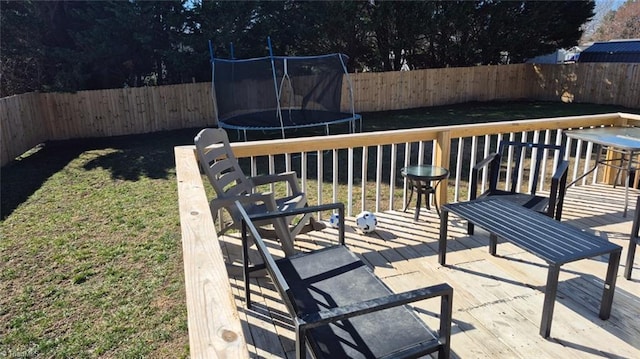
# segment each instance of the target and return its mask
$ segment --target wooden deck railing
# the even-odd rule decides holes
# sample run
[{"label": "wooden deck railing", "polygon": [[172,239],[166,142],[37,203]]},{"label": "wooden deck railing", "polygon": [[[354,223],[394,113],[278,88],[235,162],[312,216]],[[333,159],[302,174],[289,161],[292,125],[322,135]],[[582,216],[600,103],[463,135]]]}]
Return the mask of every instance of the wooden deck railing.
[{"label": "wooden deck railing", "polygon": [[179,207],[181,227],[188,320],[190,354],[192,358],[248,358],[248,353],[238,314],[236,310],[222,253],[216,233],[198,164],[195,158],[193,150],[187,147],[175,147],[175,153],[179,198]]},{"label": "wooden deck railing", "polygon": [[[295,170],[299,174],[303,188],[312,203],[345,202],[349,216],[362,210],[379,211],[401,208],[405,201],[406,183],[398,176],[400,168],[410,164],[429,163],[449,168],[452,174],[448,182],[438,187],[438,203],[467,200],[470,168],[492,150],[502,138],[519,139],[551,143],[564,143],[571,170],[570,181],[580,176],[593,158],[593,145],[563,139],[562,131],[566,129],[599,126],[627,125],[640,126],[640,115],[614,113],[602,115],[581,116],[453,126],[292,139],[232,143],[235,154],[252,175],[283,170]],[[247,357],[246,346],[228,280],[225,266],[217,240],[196,158],[192,145],[175,148],[184,256],[185,275],[189,324],[191,357]],[[583,181],[600,179],[609,182],[614,174],[586,177]]]}]

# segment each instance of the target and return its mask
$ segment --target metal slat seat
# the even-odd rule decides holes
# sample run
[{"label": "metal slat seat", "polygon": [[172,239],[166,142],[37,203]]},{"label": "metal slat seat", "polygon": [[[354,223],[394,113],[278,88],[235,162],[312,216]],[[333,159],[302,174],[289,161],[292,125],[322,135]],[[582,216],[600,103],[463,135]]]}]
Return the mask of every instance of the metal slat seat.
[{"label": "metal slat seat", "polygon": [[[303,253],[276,261],[279,268],[289,284],[298,314],[301,318],[312,316],[319,311],[337,308],[393,294],[372,272],[366,265],[344,246],[336,246],[325,250]],[[339,357],[352,358],[380,358],[407,350],[422,350],[432,347],[434,352],[440,346],[440,342],[426,326],[406,306],[401,306],[373,312],[339,322],[324,325],[310,329],[308,335],[309,342],[318,357],[333,358]]]},{"label": "metal slat seat", "polygon": [[[513,202],[504,200],[485,200],[481,211],[476,201],[463,202],[447,205],[448,209],[471,222],[533,254],[549,263],[561,265],[570,262],[609,253],[621,247],[617,245],[606,241],[599,237],[558,221],[548,221],[549,217],[541,216],[537,212],[529,210],[514,210],[517,206]],[[512,216],[518,219],[508,220]]]},{"label": "metal slat seat", "polygon": [[599,316],[602,320],[610,317],[617,273],[622,248],[599,237],[566,224],[502,198],[495,196],[464,202],[447,204],[442,207],[441,223],[439,243],[439,263],[445,266],[446,258],[446,243],[448,219],[448,213],[451,212],[475,225],[487,230],[490,234],[490,253],[496,256],[497,238],[500,237],[539,257],[549,264],[540,331],[540,336],[549,337],[558,283],[560,267],[566,263],[605,254],[610,256],[604,286]]}]

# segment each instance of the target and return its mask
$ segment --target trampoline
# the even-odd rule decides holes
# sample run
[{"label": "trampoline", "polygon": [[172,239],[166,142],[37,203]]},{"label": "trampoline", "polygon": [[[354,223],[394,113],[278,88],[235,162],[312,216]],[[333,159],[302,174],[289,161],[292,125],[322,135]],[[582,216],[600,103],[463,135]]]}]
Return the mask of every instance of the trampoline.
[{"label": "trampoline", "polygon": [[282,138],[286,137],[285,130],[315,127],[324,127],[325,133],[329,135],[329,127],[334,124],[347,123],[350,134],[362,127],[361,116],[355,113],[351,83],[346,67],[347,56],[339,53],[316,56],[274,56],[246,59],[225,59],[215,58],[211,50],[212,78],[212,93],[214,101],[214,113],[219,127],[239,131],[247,140],[247,131],[280,131]]}]

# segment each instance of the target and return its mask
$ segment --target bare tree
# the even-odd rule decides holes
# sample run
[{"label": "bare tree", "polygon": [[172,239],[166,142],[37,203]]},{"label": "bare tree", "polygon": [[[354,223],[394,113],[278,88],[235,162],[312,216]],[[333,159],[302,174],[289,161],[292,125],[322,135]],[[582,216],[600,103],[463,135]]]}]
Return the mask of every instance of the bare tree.
[{"label": "bare tree", "polygon": [[592,41],[592,37],[602,23],[606,15],[616,8],[616,0],[603,0],[599,1],[596,1],[596,5],[594,9],[594,15],[588,22],[583,25],[583,34],[580,43],[584,43]]},{"label": "bare tree", "polygon": [[628,0],[616,10],[611,11],[605,15],[601,24],[597,29],[591,38],[591,41],[608,41],[614,39],[627,39],[640,38],[640,1],[636,0]]}]

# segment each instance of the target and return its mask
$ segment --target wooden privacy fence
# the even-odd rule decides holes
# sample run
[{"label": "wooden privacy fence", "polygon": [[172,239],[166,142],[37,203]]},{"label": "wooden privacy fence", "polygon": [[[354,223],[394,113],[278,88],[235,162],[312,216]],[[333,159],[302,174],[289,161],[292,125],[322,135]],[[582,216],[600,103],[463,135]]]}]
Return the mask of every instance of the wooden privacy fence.
[{"label": "wooden privacy fence", "polygon": [[412,71],[402,71],[378,73],[360,73],[352,75],[356,111],[370,112],[434,106],[475,101],[507,100],[514,99],[531,98],[533,80],[535,73],[531,64],[519,64],[515,65],[466,67],[433,69]]},{"label": "wooden privacy fence", "polygon": [[[369,112],[433,106],[476,101],[527,99],[621,105],[632,108],[640,108],[640,64],[598,63],[580,63],[564,65],[544,65],[524,64],[419,70],[406,72],[356,73],[351,75],[357,112]],[[2,134],[0,165],[4,165],[36,145],[45,141],[136,134],[184,128],[210,126],[215,125],[210,83],[197,83],[165,86],[88,91],[73,93],[30,93],[0,99],[0,122]],[[343,110],[349,111],[347,91],[343,91]]]}]

